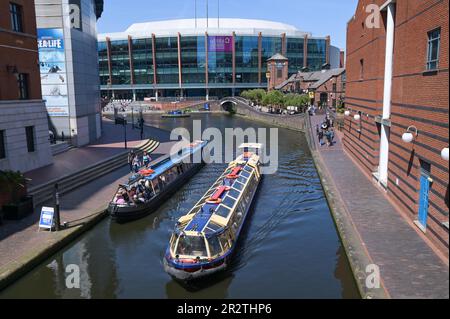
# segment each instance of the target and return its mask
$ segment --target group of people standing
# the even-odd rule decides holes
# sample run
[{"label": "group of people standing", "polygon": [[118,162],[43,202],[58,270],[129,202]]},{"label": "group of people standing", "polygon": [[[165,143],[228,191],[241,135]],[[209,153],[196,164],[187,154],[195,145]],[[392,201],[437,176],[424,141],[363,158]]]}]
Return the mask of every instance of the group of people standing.
[{"label": "group of people standing", "polygon": [[130,151],[128,155],[128,162],[130,169],[131,172],[138,173],[139,171],[142,167],[149,168],[150,163],[152,160],[151,158],[145,150],[143,153],[142,158],[138,158],[140,157],[133,151]]},{"label": "group of people standing", "polygon": [[334,143],[334,123],[329,114],[328,111],[324,120],[320,126],[318,124],[316,127],[316,134],[317,134],[320,146],[322,146],[325,144],[329,147],[333,145]]}]

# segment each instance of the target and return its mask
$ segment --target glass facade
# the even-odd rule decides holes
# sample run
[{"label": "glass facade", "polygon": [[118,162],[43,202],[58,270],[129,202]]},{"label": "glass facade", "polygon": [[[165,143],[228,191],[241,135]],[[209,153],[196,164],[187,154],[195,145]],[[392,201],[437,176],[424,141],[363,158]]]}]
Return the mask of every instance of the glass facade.
[{"label": "glass facade", "polygon": [[111,41],[111,57],[112,79],[112,85],[118,85],[131,84],[131,76],[129,56],[128,47],[128,40],[120,40],[118,41]]},{"label": "glass facade", "polygon": [[98,52],[99,66],[100,84],[103,85],[107,85],[109,80],[108,56],[107,49],[107,43],[105,42],[98,42]]},{"label": "glass facade", "polygon": [[208,83],[233,83],[232,74],[232,63],[233,65],[232,56],[233,56],[232,49],[232,36],[208,36]]},{"label": "glass facade", "polygon": [[264,74],[261,78],[261,79],[263,83],[267,83],[267,79],[265,75],[267,68],[267,60],[277,53],[281,53],[282,51],[282,41],[281,37],[263,37],[262,40],[262,73]]},{"label": "glass facade", "polygon": [[156,38],[155,42],[156,46],[156,56],[157,84],[173,84],[178,86],[179,82],[178,54],[178,48],[177,37],[165,37],[163,38]]},{"label": "glass facade", "polygon": [[152,39],[146,38],[148,39],[140,39],[132,40],[132,60],[134,72],[134,84],[142,85],[143,84],[152,84],[154,77],[153,63],[152,46]]},{"label": "glass facade", "polygon": [[205,38],[192,36],[193,37],[181,37],[181,45],[182,49],[181,54],[182,76],[182,82],[187,84],[192,83],[205,83],[206,52],[205,45]]},{"label": "glass facade", "polygon": [[326,63],[326,39],[308,39],[307,48],[307,66],[310,71],[314,71],[321,70],[322,65]]},{"label": "glass facade", "polygon": [[[282,52],[282,36],[261,37],[261,69],[259,69],[259,36],[232,35],[186,36],[180,35],[181,53],[180,57],[182,86],[185,90],[184,95],[191,96],[200,92],[205,92],[206,87],[206,71],[208,76],[208,82],[210,90],[216,90],[217,94],[221,94],[222,90],[228,91],[232,86],[233,80],[233,46],[235,51],[235,71],[236,93],[249,84],[248,88],[260,87],[265,88],[267,81],[265,74],[267,69],[267,60],[274,55]],[[178,36],[155,38],[156,88],[165,90],[167,94],[179,88]],[[148,89],[152,91],[154,83],[153,54],[152,37],[141,39],[132,39],[132,64],[134,72],[134,85],[149,85]],[[113,40],[111,46],[112,85],[124,85],[123,89],[131,89],[131,75],[128,48],[128,40]],[[289,60],[289,76],[301,70],[304,65],[305,39],[301,37],[286,37],[286,56]],[[326,61],[327,43],[325,39],[312,38],[307,41],[307,65],[311,72],[319,70]],[[109,77],[107,47],[106,42],[99,42],[98,49],[101,85],[107,86]],[[208,69],[206,70],[206,58],[208,58]]]},{"label": "glass facade", "polygon": [[304,38],[287,38],[286,41],[287,52],[286,56],[289,61],[289,75],[294,74],[301,70],[304,65]]},{"label": "glass facade", "polygon": [[244,36],[235,36],[235,43],[236,59],[235,57],[236,65],[236,83],[258,83],[258,37]]}]

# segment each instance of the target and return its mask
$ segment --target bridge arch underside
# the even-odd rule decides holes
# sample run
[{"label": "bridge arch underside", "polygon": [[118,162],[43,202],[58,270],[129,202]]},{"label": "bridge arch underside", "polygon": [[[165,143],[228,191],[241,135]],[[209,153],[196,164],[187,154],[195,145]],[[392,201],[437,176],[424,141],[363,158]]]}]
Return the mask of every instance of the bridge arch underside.
[{"label": "bridge arch underside", "polygon": [[236,113],[237,109],[237,103],[233,101],[224,101],[220,103],[223,110],[232,113]]}]

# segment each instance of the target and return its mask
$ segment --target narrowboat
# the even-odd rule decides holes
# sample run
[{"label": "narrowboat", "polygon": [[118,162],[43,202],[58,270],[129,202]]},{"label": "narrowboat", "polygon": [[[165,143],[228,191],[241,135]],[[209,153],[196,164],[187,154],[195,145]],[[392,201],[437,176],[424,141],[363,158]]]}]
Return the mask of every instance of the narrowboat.
[{"label": "narrowboat", "polygon": [[192,116],[189,113],[181,111],[182,110],[177,110],[173,111],[169,111],[168,113],[162,115],[162,118],[186,118]]},{"label": "narrowboat", "polygon": [[163,261],[165,271],[176,279],[185,282],[201,278],[218,272],[225,269],[228,265],[257,190],[261,179],[260,169],[263,144],[245,143],[239,147],[243,151],[227,168],[211,187],[189,212],[178,220],[165,253]]},{"label": "narrowboat", "polygon": [[202,156],[202,151],[208,142],[206,141],[195,141],[195,142],[181,149],[176,155],[172,156],[168,155],[152,163],[148,169],[142,169],[136,174],[130,177],[128,183],[119,185],[118,189],[108,207],[108,211],[112,219],[119,223],[123,223],[135,220],[143,217],[151,213],[159,207],[169,196],[175,192],[194,175],[199,171],[204,164],[203,158],[197,163],[195,160],[199,155]]}]

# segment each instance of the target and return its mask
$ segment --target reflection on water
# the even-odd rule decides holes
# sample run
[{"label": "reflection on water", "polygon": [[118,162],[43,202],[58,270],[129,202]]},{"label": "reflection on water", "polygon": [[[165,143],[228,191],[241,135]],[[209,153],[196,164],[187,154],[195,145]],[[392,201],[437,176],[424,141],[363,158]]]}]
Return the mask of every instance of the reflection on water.
[{"label": "reflection on water", "polygon": [[[105,220],[64,250],[57,254],[0,294],[2,298],[20,297],[33,298],[256,298],[359,298],[357,291],[345,254],[338,237],[316,172],[303,134],[279,129],[279,168],[277,174],[264,176],[237,246],[232,263],[226,271],[206,280],[185,286],[171,279],[163,270],[162,258],[176,220],[191,208],[224,170],[226,164],[213,164],[205,166],[197,175],[152,215],[132,223],[118,225]],[[192,119],[202,119],[202,128],[217,127],[222,131],[227,127],[250,127],[256,124],[240,118],[218,115],[196,115],[189,119],[169,119],[163,120],[159,117],[147,117],[146,123],[166,129],[181,126],[192,128]],[[79,265],[81,272],[81,289],[67,289],[65,285],[66,276],[65,269],[68,264]]]}]

